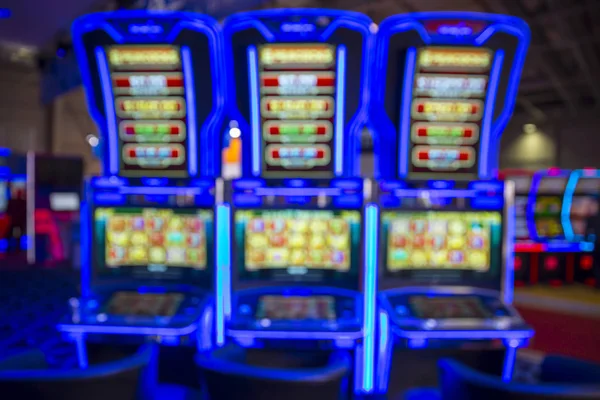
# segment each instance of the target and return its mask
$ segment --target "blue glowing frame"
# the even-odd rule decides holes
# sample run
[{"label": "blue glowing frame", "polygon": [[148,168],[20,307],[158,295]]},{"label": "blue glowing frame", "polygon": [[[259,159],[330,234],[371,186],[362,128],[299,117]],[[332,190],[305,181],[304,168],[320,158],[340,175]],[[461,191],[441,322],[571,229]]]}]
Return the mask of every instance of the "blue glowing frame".
[{"label": "blue glowing frame", "polygon": [[[345,127],[343,123],[343,110],[345,106],[345,91],[344,82],[346,78],[346,48],[342,45],[337,47],[337,57],[339,61],[336,68],[336,113],[334,133],[335,140],[333,160],[335,177],[355,176],[359,175],[360,130],[368,122],[368,111],[370,71],[370,57],[374,41],[371,31],[374,23],[366,16],[356,12],[322,9],[277,9],[256,11],[235,14],[225,20],[224,25],[226,67],[228,76],[234,76],[234,60],[232,44],[232,36],[237,32],[252,28],[259,31],[266,42],[325,42],[339,28],[351,29],[360,32],[363,36],[363,50],[361,102],[356,113]],[[261,136],[258,77],[258,62],[256,45],[251,45],[248,49],[248,72],[250,76],[250,121],[246,121],[237,107],[237,93],[235,85],[229,84],[227,88],[228,113],[231,118],[237,121],[242,132],[249,132],[252,140],[242,140],[242,175],[248,177],[259,177],[262,172]],[[292,38],[287,33],[284,41],[277,33],[270,30],[260,19],[270,19],[283,22],[293,16],[328,17],[334,20],[320,35],[308,38],[302,35]]]},{"label": "blue glowing frame", "polygon": [[[585,242],[585,237],[581,235],[576,235],[574,232],[570,217],[573,200],[578,182],[582,178],[589,178],[600,179],[600,170],[594,169],[586,169],[573,171],[569,177],[563,200],[563,206],[561,212],[561,221],[566,239],[571,242]],[[593,248],[594,244],[589,242],[587,243]]]},{"label": "blue glowing frame", "polygon": [[[553,168],[548,170],[537,171],[532,177],[527,206],[526,210],[527,226],[532,240],[537,242],[548,243],[549,246],[548,251],[578,251],[579,247],[579,244],[574,244],[574,247],[569,245],[566,240],[550,240],[540,237],[537,232],[534,215],[535,213],[535,207],[540,184],[542,179],[548,177],[566,178],[570,176],[570,171],[557,169]],[[550,248],[552,243],[556,244],[555,248]],[[564,208],[564,197],[563,199],[563,210]],[[563,232],[565,227],[563,225]],[[562,244],[557,242],[563,242]]]},{"label": "blue glowing frame", "polygon": [[[213,107],[206,121],[199,123],[194,114],[195,107],[188,106],[188,144],[189,148],[188,171],[190,177],[203,176],[219,176],[221,168],[221,140],[214,140],[222,135],[220,131],[225,109],[225,100],[223,90],[226,80],[224,72],[223,47],[220,25],[212,18],[204,15],[179,12],[169,12],[138,10],[91,14],[81,17],[74,22],[72,28],[73,43],[80,68],[89,112],[103,135],[102,145],[104,146],[103,171],[104,175],[119,175],[118,131],[115,117],[113,97],[105,52],[102,48],[88,49],[84,47],[83,36],[90,31],[103,30],[118,44],[129,43],[141,44],[156,43],[172,43],[183,29],[194,30],[208,37],[211,48],[211,69],[213,73]],[[111,21],[124,22],[131,19],[147,19],[151,22],[173,22],[169,32],[159,39],[154,35],[145,36],[141,34],[124,34],[111,25]],[[193,84],[194,74],[186,65],[191,65],[191,56],[189,47],[183,45],[181,49],[186,89],[186,103],[194,105],[196,100]],[[101,79],[104,104],[95,104],[96,89],[92,84],[92,74],[99,73]],[[89,51],[93,51],[98,64],[99,71],[92,71],[87,58]],[[197,155],[200,147],[204,156],[198,166]],[[101,108],[106,112],[106,119],[102,114]],[[200,124],[199,136],[197,130]],[[199,144],[196,137],[200,138]]]},{"label": "blue glowing frame", "polygon": [[[373,91],[371,98],[371,123],[375,128],[375,173],[376,177],[397,178],[406,178],[408,174],[408,144],[410,133],[410,107],[416,62],[416,48],[408,48],[404,74],[404,81],[399,122],[391,121],[384,111],[384,98],[386,89],[387,61],[389,51],[388,44],[392,36],[409,31],[416,31],[427,45],[440,45],[483,46],[497,31],[515,36],[520,42],[510,71],[511,77],[506,93],[506,100],[501,114],[496,120],[492,120],[500,74],[505,58],[504,50],[496,51],[490,76],[481,132],[478,175],[480,179],[494,178],[498,167],[498,156],[501,135],[514,109],[518,87],[530,39],[530,31],[528,25],[522,20],[516,17],[472,12],[425,12],[393,16],[386,19],[380,24],[376,42]],[[482,21],[489,25],[478,36],[466,38],[448,37],[432,37],[425,29],[422,23],[432,20],[445,20]],[[398,149],[398,164],[394,165],[396,157],[389,157],[390,149]]]}]

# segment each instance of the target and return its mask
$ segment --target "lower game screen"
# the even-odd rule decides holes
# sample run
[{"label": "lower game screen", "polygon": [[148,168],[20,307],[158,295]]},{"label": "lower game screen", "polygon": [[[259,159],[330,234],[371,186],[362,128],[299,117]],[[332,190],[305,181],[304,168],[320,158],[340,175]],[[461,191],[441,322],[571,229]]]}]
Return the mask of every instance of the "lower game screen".
[{"label": "lower game screen", "polygon": [[436,280],[447,281],[498,275],[501,269],[502,255],[502,215],[498,212],[476,211],[455,212],[443,211],[388,212],[382,212],[382,241],[384,249],[383,257],[387,274],[397,275],[403,278],[426,281]]},{"label": "lower game screen", "polygon": [[258,309],[256,315],[256,319],[285,320],[336,320],[335,301],[332,296],[288,296],[266,295],[260,298],[258,304]]},{"label": "lower game screen", "polygon": [[184,297],[182,294],[175,293],[155,294],[142,294],[135,292],[116,292],[110,299],[105,311],[109,315],[126,316],[155,317],[171,317],[176,313]]},{"label": "lower game screen", "polygon": [[319,281],[357,279],[360,261],[361,227],[361,215],[360,211],[326,210],[240,210],[235,213],[235,232],[236,254],[240,278],[255,279],[305,281]]},{"label": "lower game screen", "polygon": [[564,235],[561,219],[562,202],[562,198],[557,196],[540,195],[536,199],[534,214],[535,226],[537,234],[540,238],[553,239],[562,238]]},{"label": "lower game screen", "polygon": [[121,275],[133,275],[149,278],[178,278],[200,276],[212,262],[213,222],[213,210],[117,207],[118,208],[98,208],[94,210],[94,257],[96,266],[100,271],[117,277]]},{"label": "lower game screen", "polygon": [[491,315],[486,309],[479,298],[473,297],[436,297],[412,296],[409,301],[412,312],[416,317],[424,319],[464,318],[484,319]]}]

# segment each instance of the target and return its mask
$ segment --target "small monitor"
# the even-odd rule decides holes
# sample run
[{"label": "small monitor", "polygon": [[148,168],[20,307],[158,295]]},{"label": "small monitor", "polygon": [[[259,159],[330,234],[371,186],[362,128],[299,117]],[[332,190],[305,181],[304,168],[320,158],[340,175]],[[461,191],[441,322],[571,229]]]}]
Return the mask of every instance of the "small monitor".
[{"label": "small monitor", "polygon": [[490,312],[485,307],[480,298],[467,296],[452,297],[442,296],[435,297],[419,296],[412,296],[410,299],[410,308],[414,315],[421,319],[452,319],[456,318],[465,319],[485,319],[492,316]]},{"label": "small monitor", "polygon": [[501,212],[480,211],[388,211],[381,214],[382,226],[383,261],[387,275],[405,278],[407,282],[429,282],[465,284],[465,280],[487,279],[500,276],[502,257],[502,216]]},{"label": "small monitor", "polygon": [[212,262],[213,224],[213,211],[204,209],[168,208],[101,207],[94,210],[94,246],[93,250],[95,264],[98,274],[117,278],[126,276],[138,278],[194,281],[198,279],[204,279]]},{"label": "small monitor", "polygon": [[336,319],[335,300],[333,296],[288,296],[266,295],[259,299],[256,319],[267,319],[277,321],[285,321],[308,320],[322,321],[325,320],[332,321]]},{"label": "small monitor", "polygon": [[237,210],[235,216],[235,253],[240,280],[261,280],[321,283],[349,281],[357,281],[360,260],[361,236],[361,213],[356,210],[311,210],[289,209],[281,210],[267,209]]}]

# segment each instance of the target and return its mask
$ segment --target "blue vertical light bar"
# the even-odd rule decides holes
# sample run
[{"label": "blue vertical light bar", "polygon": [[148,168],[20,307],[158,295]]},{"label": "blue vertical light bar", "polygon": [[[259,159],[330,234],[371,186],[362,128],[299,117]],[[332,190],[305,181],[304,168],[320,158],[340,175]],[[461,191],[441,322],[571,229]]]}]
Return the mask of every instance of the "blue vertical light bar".
[{"label": "blue vertical light bar", "polygon": [[565,237],[569,241],[576,241],[573,228],[571,221],[571,210],[573,201],[573,197],[578,183],[582,176],[583,175],[581,170],[574,170],[570,175],[566,186],[561,213],[561,220]]},{"label": "blue vertical light bar", "polygon": [[119,156],[117,127],[112,88],[112,83],[110,77],[110,73],[104,50],[100,47],[96,47],[95,52],[96,59],[98,66],[102,89],[107,124],[108,140],[108,149],[109,171],[110,175],[117,175],[119,171]]},{"label": "blue vertical light bar", "polygon": [[346,46],[340,45],[337,49],[336,86],[336,101],[335,110],[336,114],[335,119],[335,159],[334,170],[335,176],[341,176],[344,171],[344,146],[345,98],[346,70],[346,55],[347,53]]},{"label": "blue vertical light bar", "polygon": [[411,157],[408,153],[408,143],[410,139],[410,126],[411,118],[412,96],[414,81],[414,76],[416,65],[417,49],[412,47],[407,50],[402,96],[402,109],[400,114],[399,129],[400,136],[398,141],[399,151],[399,158],[398,171],[400,177],[405,177],[408,173],[408,157]]},{"label": "blue vertical light bar", "polygon": [[[506,252],[506,257],[504,289],[504,302],[507,304],[512,304],[514,295],[514,245],[515,237],[516,211],[514,201],[515,190],[514,183],[508,182],[511,188],[511,201],[507,208],[506,235],[506,242],[504,251]],[[505,191],[506,189],[506,183],[505,185]]]},{"label": "blue vertical light bar", "polygon": [[518,346],[518,341],[513,339],[509,341],[508,345],[506,347],[506,351],[503,368],[502,377],[503,381],[507,382],[512,380],[513,373],[516,359],[516,355]]},{"label": "blue vertical light bar", "polygon": [[389,315],[384,311],[380,311],[379,316],[379,345],[377,363],[376,367],[377,371],[377,390],[378,394],[387,393],[389,372],[391,367],[391,356],[392,352],[391,349],[392,343],[390,342],[389,321]]},{"label": "blue vertical light bar", "polygon": [[490,133],[492,126],[492,119],[494,112],[495,104],[501,71],[504,58],[504,50],[497,50],[494,60],[488,86],[488,91],[485,102],[485,109],[482,124],[482,132],[480,138],[480,148],[479,175],[481,179],[487,179],[491,178],[491,170],[489,161],[490,145]]},{"label": "blue vertical light bar", "polygon": [[364,296],[363,337],[363,363],[362,385],[361,390],[366,393],[372,392],[374,385],[375,334],[376,303],[377,283],[378,261],[378,215],[379,211],[377,206],[373,204],[366,205],[365,239],[364,286],[363,292]]},{"label": "blue vertical light bar", "polygon": [[260,176],[261,172],[261,137],[260,114],[260,101],[258,69],[258,58],[256,46],[248,46],[248,68],[250,77],[249,81],[250,89],[251,135],[252,133],[252,170],[253,176]]},{"label": "blue vertical light bar", "polygon": [[195,95],[193,69],[191,54],[191,49],[187,46],[183,46],[181,50],[183,66],[186,103],[187,123],[187,131],[188,149],[187,153],[188,165],[188,172],[191,178],[192,177],[196,176],[198,172],[198,158],[197,135]]},{"label": "blue vertical light bar", "polygon": [[217,205],[216,214],[216,245],[217,251],[215,299],[215,341],[217,346],[222,346],[225,341],[225,314],[226,304],[229,304],[229,309],[231,308],[230,303],[231,289],[229,284],[231,271],[230,260],[231,239],[230,238],[230,206],[227,204]]}]

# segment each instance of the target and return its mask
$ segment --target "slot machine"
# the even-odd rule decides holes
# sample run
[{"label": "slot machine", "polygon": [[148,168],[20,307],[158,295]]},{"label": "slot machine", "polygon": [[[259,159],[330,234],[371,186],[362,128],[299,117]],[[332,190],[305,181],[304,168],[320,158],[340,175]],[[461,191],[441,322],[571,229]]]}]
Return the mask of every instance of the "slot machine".
[{"label": "slot machine", "polygon": [[228,94],[230,115],[241,131],[242,177],[231,182],[230,193],[232,228],[231,297],[226,297],[227,337],[247,348],[278,346],[288,350],[308,348],[330,350],[340,349],[354,354],[356,363],[355,388],[357,392],[368,392],[372,389],[374,336],[374,299],[375,275],[364,267],[365,187],[357,174],[360,130],[366,121],[365,92],[373,23],[364,15],[352,12],[324,10],[287,9],[242,13],[231,16],[224,23],[227,65],[231,83]]},{"label": "slot machine", "polygon": [[379,271],[378,310],[377,392],[392,395],[407,389],[416,381],[426,386],[437,384],[437,380],[423,382],[422,368],[434,369],[439,357],[455,357],[479,369],[510,379],[517,349],[527,343],[533,332],[512,305],[513,281],[514,187],[512,183],[496,180],[500,137],[513,111],[518,84],[529,40],[529,28],[519,18],[473,13],[439,13],[394,15],[380,23],[377,39],[370,117],[375,130],[375,146],[378,161],[375,199],[378,205],[378,223],[366,226],[367,232],[375,231],[377,238],[376,267]]},{"label": "slot machine", "polygon": [[527,221],[531,238],[544,246],[545,251],[540,253],[539,264],[531,264],[530,269],[530,282],[534,284],[541,283],[556,286],[562,285],[567,280],[567,276],[572,276],[575,266],[575,254],[580,252],[582,248],[586,247],[585,243],[570,242],[565,235],[562,214],[565,192],[571,171],[563,170],[556,168],[546,170],[538,171],[533,175],[531,185],[527,210]]},{"label": "slot machine", "polygon": [[11,235],[9,234],[10,222],[9,217],[6,213],[10,192],[9,181],[10,183],[11,173],[8,160],[11,153],[9,149],[0,148],[0,257],[4,255],[8,247],[8,243]]},{"label": "slot machine", "polygon": [[77,19],[73,26],[74,45],[82,73],[90,113],[99,127],[103,174],[87,181],[82,209],[82,249],[81,298],[71,300],[72,313],[57,328],[78,343],[80,366],[87,364],[86,342],[128,342],[151,339],[167,345],[188,345],[206,349],[212,346],[221,330],[214,321],[222,303],[213,299],[222,297],[217,269],[219,239],[216,235],[221,196],[220,171],[220,133],[223,116],[223,97],[219,91],[223,84],[220,28],[212,18],[196,14],[135,11],[93,14]]},{"label": "slot machine", "polygon": [[540,253],[546,252],[546,246],[542,243],[532,241],[527,220],[527,207],[529,199],[529,194],[533,172],[526,170],[509,169],[500,171],[500,179],[506,181],[513,181],[515,188],[515,224],[514,267],[514,280],[515,286],[524,286],[530,283],[530,270],[539,268],[539,263]]},{"label": "slot machine", "polygon": [[599,210],[600,186],[600,171],[593,169],[584,169],[572,171],[567,183],[562,206],[561,217],[565,238],[570,242],[579,244],[580,253],[576,253],[573,268],[567,270],[566,279],[568,283],[574,282],[582,283],[593,287],[597,284],[593,254],[596,238],[600,232],[594,232],[587,222],[598,214]]}]

